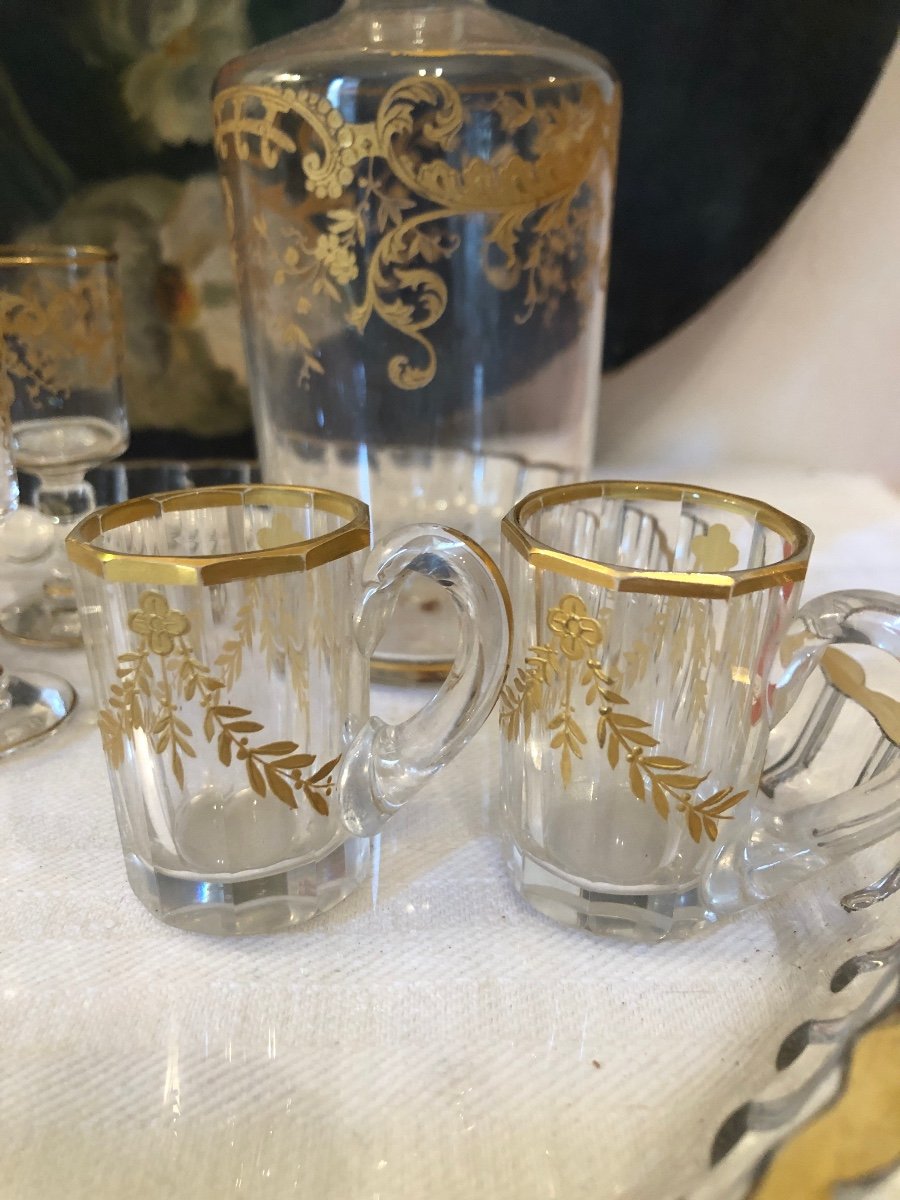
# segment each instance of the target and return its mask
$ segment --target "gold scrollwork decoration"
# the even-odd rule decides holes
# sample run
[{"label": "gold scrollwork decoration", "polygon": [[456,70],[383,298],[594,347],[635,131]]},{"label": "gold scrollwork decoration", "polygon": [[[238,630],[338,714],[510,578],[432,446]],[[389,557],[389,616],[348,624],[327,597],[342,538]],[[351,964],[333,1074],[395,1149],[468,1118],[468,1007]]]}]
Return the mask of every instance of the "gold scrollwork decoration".
[{"label": "gold scrollwork decoration", "polygon": [[190,621],[184,613],[170,607],[164,595],[152,590],[141,593],[137,608],[128,614],[128,628],[138,637],[135,649],[118,656],[117,679],[110,689],[106,707],[100,710],[98,723],[104,748],[114,770],[124,762],[126,740],[133,743],[138,730],[143,732],[156,755],[167,758],[174,778],[182,788],[185,780],[183,757],[196,758],[194,729],[182,718],[180,701],[198,701],[203,713],[202,735],[210,745],[215,741],[219,760],[226,769],[235,761],[243,764],[250,787],[260,797],[272,796],[294,810],[301,795],[321,816],[327,816],[339,756],[316,766],[316,755],[302,751],[293,740],[266,740],[264,727],[246,707],[222,702],[226,684],[198,659],[189,643]]},{"label": "gold scrollwork decoration", "polygon": [[701,799],[698,794],[709,775],[696,773],[690,764],[678,758],[658,753],[659,742],[648,732],[650,722],[623,710],[630,702],[617,691],[618,680],[604,670],[597,656],[603,641],[603,625],[588,613],[580,596],[568,594],[550,611],[547,622],[551,637],[545,642],[532,647],[501,693],[500,726],[508,741],[530,736],[535,716],[541,715],[551,736],[550,749],[559,752],[562,781],[567,789],[572,779],[573,759],[582,759],[588,738],[576,716],[574,693],[577,678],[584,706],[597,709],[595,736],[600,751],[605,750],[610,770],[627,769],[630,791],[639,802],[651,801],[660,817],[666,821],[673,810],[683,816],[691,839],[698,844],[704,835],[712,842],[718,838],[720,821],[731,819],[733,808],[749,793],[724,787]]},{"label": "gold scrollwork decoration", "polygon": [[[242,243],[232,236],[239,269],[278,287],[290,281],[297,292],[293,312],[268,323],[280,340],[300,354],[302,382],[324,371],[304,319],[320,295],[342,307],[345,321],[362,332],[373,316],[417,345],[416,353],[396,353],[388,363],[388,379],[403,390],[425,387],[436,375],[437,356],[428,332],[446,312],[449,289],[435,266],[456,254],[461,239],[446,226],[455,218],[478,213],[487,217],[482,266],[489,283],[501,290],[524,289],[518,322],[527,322],[540,307],[548,320],[566,293],[584,294],[603,282],[605,248],[595,244],[607,203],[601,182],[603,154],[612,170],[619,94],[608,102],[594,82],[575,85],[577,96],[560,92],[553,102],[539,102],[532,87],[503,92],[481,107],[507,136],[506,146],[489,160],[464,152],[465,131],[474,111],[446,79],[412,76],[386,90],[372,122],[352,124],[324,97],[306,89],[243,85],[223,89],[214,100],[215,146],[222,162],[234,156],[264,175],[287,157],[299,158],[308,199],[290,206],[283,187],[249,188],[257,201]],[[226,209],[234,232],[234,195],[227,177],[224,182]]]}]

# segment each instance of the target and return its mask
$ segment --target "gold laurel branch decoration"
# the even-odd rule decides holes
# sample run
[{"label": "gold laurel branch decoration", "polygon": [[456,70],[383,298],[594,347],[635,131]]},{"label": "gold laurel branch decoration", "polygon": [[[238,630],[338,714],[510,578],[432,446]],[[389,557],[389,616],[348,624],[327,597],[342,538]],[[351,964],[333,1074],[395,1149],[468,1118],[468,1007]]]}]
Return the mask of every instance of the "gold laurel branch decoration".
[{"label": "gold laurel branch decoration", "polygon": [[[512,742],[523,732],[528,738],[535,715],[543,716],[552,735],[549,748],[560,752],[560,769],[565,788],[571,783],[574,759],[582,759],[587,737],[576,717],[573,695],[576,679],[583,692],[583,702],[597,711],[595,735],[599,749],[605,750],[610,770],[627,769],[630,791],[642,803],[650,800],[660,817],[667,821],[673,810],[683,816],[691,839],[698,844],[704,835],[712,842],[719,836],[719,822],[733,818],[732,810],[749,792],[725,787],[702,799],[697,795],[709,776],[697,773],[681,758],[655,753],[660,742],[649,733],[650,722],[623,710],[630,702],[616,690],[616,680],[603,670],[597,654],[603,640],[603,624],[588,614],[583,601],[577,595],[567,595],[548,613],[549,642],[531,647],[522,667],[518,667],[501,694],[500,723],[504,735]],[[551,685],[561,680],[562,695],[559,704],[551,705]]]},{"label": "gold laurel branch decoration", "polygon": [[279,589],[272,604],[262,604],[257,581],[248,579],[245,583],[247,598],[238,610],[231,636],[223,644],[214,666],[221,673],[226,689],[233,689],[242,672],[245,651],[251,651],[257,638],[270,675],[276,672],[289,672],[293,690],[299,699],[307,695],[308,675],[303,644],[295,639],[286,599]]},{"label": "gold laurel branch decoration", "polygon": [[[251,789],[262,798],[270,794],[292,809],[298,809],[298,796],[303,796],[316,812],[326,817],[340,755],[316,767],[316,755],[305,752],[292,740],[250,742],[253,735],[264,735],[264,727],[248,708],[221,702],[226,683],[217,677],[196,657],[186,637],[191,625],[184,613],[170,607],[162,594],[148,590],[139,597],[138,608],[129,613],[128,627],[139,638],[136,648],[118,657],[117,682],[111,685],[106,707],[100,711],[98,721],[103,747],[115,770],[124,762],[126,742],[134,743],[136,732],[143,731],[155,753],[167,757],[175,780],[184,787],[183,755],[196,758],[194,729],[179,716],[181,700],[198,699],[204,712],[202,734],[208,744],[215,742],[220,763],[229,768],[234,760],[243,763]],[[231,648],[227,665],[236,678],[240,673],[240,654],[253,630],[239,613],[238,654]]]}]

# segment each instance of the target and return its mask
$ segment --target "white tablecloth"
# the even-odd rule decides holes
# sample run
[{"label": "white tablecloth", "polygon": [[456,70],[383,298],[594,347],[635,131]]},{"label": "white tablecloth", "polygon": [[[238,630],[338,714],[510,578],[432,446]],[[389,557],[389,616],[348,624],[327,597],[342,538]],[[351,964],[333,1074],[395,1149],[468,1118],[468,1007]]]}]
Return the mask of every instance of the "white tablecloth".
[{"label": "white tablecloth", "polygon": [[[223,941],[176,931],[153,920],[127,887],[83,655],[36,653],[2,644],[8,665],[40,664],[72,678],[82,695],[77,717],[45,744],[0,763],[0,1039],[0,1197],[18,1200],[120,1200],[308,1197],[312,1200],[582,1200],[671,1200],[694,1193],[725,1195],[708,1173],[712,1139],[727,1113],[772,1085],[780,1041],[802,1020],[828,1015],[873,982],[860,978],[837,998],[828,984],[839,963],[900,938],[900,897],[848,915],[836,897],[873,879],[899,858],[896,844],[871,851],[699,939],[655,946],[631,946],[561,929],[527,909],[507,882],[490,813],[496,775],[495,723],[386,830],[370,887],[294,935]],[[806,596],[846,584],[900,591],[900,500],[870,478],[774,473],[747,468],[712,480],[764,497],[812,524],[818,535]],[[415,694],[377,691],[375,708],[394,716],[416,702]],[[4,569],[0,600],[7,599],[22,575]]]}]

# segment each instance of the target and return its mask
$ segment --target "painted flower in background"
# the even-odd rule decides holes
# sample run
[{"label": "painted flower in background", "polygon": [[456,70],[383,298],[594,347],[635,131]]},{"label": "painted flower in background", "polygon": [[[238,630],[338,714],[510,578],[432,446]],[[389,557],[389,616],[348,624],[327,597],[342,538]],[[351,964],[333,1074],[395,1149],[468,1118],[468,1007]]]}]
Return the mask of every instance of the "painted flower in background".
[{"label": "painted flower in background", "polygon": [[19,232],[19,241],[79,242],[111,246],[118,252],[125,321],[124,387],[132,427],[173,428],[208,436],[241,432],[251,425],[237,303],[221,196],[214,174],[202,174],[183,184],[155,175],[135,175],[86,189],[70,198],[48,224]]},{"label": "painted flower in background", "polygon": [[195,328],[201,332],[216,364],[230,371],[242,384],[247,380],[235,281],[226,231],[221,190],[217,176],[198,175],[186,183],[177,202],[160,229],[160,244],[170,286],[170,317],[173,323]]},{"label": "painted flower in background", "polygon": [[210,94],[216,71],[228,60],[244,51],[249,46],[249,29],[246,17],[247,0],[89,0],[90,9],[77,17],[79,27],[89,26],[89,58],[121,64],[122,95],[130,116],[147,130],[152,140],[173,145],[210,142],[212,133]]}]

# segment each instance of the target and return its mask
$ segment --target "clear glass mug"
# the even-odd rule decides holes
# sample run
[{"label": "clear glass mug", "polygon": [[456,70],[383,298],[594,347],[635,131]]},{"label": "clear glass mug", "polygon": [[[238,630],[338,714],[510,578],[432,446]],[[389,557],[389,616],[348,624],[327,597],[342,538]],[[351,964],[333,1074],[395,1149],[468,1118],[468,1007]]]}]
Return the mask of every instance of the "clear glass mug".
[{"label": "clear glass mug", "polygon": [[[502,563],[515,614],[512,667],[501,697],[501,809],[514,885],[535,908],[573,927],[646,939],[689,931],[772,895],[843,854],[873,843],[900,828],[897,786],[900,775],[900,701],[867,687],[861,665],[835,646],[842,642],[874,645],[900,658],[900,598],[876,592],[840,592],[817,598],[797,611],[813,539],[807,526],[763,503],[708,489],[672,484],[609,481],[568,485],[534,492],[503,518]],[[859,742],[862,761],[842,765],[846,778],[829,777],[827,793],[809,784],[807,770],[824,750],[839,713],[848,697],[863,705],[872,728]],[[786,717],[818,665],[822,671],[820,694],[775,763],[765,764],[770,731]],[[774,686],[768,679],[779,656],[784,670]]]},{"label": "clear glass mug", "polygon": [[[136,894],[154,914],[172,925],[214,933],[267,933],[294,925],[336,904],[366,878],[371,838],[395,810],[464,747],[492,710],[508,661],[510,623],[507,593],[496,566],[474,541],[441,526],[412,525],[384,540],[370,553],[370,514],[362,502],[335,492],[305,487],[238,485],[159,494],[111,506],[87,516],[66,539],[76,585],[129,880]],[[440,691],[412,718],[395,727],[369,715],[369,661],[403,582],[413,574],[438,580],[456,605],[461,631],[456,662]]]}]

